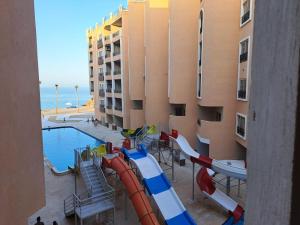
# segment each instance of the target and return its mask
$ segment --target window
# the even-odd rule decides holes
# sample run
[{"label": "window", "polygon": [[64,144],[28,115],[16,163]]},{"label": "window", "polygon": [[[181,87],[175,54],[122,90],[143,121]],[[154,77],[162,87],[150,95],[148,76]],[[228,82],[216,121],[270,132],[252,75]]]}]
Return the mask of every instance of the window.
[{"label": "window", "polygon": [[176,116],[185,116],[186,106],[185,104],[170,104],[171,108],[171,113],[169,114]]},{"label": "window", "polygon": [[91,65],[90,70],[90,76],[92,79],[93,75],[93,67]]},{"label": "window", "polygon": [[197,97],[199,97],[200,99],[201,95],[202,81],[202,77],[201,73],[198,74],[198,78],[197,93]]},{"label": "window", "polygon": [[92,80],[90,83],[90,92],[94,92],[94,82]]},{"label": "window", "polygon": [[238,98],[241,99],[246,99],[247,82],[247,80],[245,79],[240,79],[238,85]]},{"label": "window", "polygon": [[200,42],[199,45],[199,68],[202,64],[202,42]]},{"label": "window", "polygon": [[89,48],[93,47],[92,46],[92,37],[90,35],[89,40]]},{"label": "window", "polygon": [[248,60],[248,51],[249,39],[247,39],[241,42],[240,43],[240,63],[244,62]]},{"label": "window", "polygon": [[200,16],[200,24],[199,22],[200,28],[200,35],[202,33],[203,27],[203,12],[201,9]]},{"label": "window", "polygon": [[250,2],[251,4],[250,0],[242,0],[241,3],[241,26],[245,24],[246,22],[250,21],[250,13],[251,7]]},{"label": "window", "polygon": [[91,51],[89,54],[89,62],[92,63],[93,61],[93,53]]},{"label": "window", "polygon": [[133,100],[132,103],[132,108],[135,110],[143,110],[143,100]]},{"label": "window", "polygon": [[236,134],[240,137],[244,139],[246,139],[246,116],[238,113],[236,119]]}]

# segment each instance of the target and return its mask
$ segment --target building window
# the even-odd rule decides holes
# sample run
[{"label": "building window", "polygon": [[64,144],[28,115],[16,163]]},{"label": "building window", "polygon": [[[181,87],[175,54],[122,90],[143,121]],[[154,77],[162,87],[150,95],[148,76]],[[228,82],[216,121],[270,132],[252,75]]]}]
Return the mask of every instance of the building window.
[{"label": "building window", "polygon": [[251,4],[251,0],[241,0],[241,26],[248,22],[249,20],[250,22],[250,16]]},{"label": "building window", "polygon": [[202,63],[202,42],[200,42],[199,45],[199,67],[201,67]]},{"label": "building window", "polygon": [[143,100],[132,100],[132,108],[135,110],[143,110]]},{"label": "building window", "polygon": [[176,116],[185,116],[186,112],[186,105],[184,104],[170,104],[171,109],[171,113],[169,114]]},{"label": "building window", "polygon": [[249,43],[249,39],[247,39],[241,42],[240,43],[240,63],[244,62],[248,60],[248,51]]},{"label": "building window", "polygon": [[91,51],[89,54],[89,62],[92,63],[93,61],[93,53]]},{"label": "building window", "polygon": [[238,98],[241,99],[246,99],[247,84],[247,80],[245,79],[239,79],[238,88]]},{"label": "building window", "polygon": [[93,75],[93,67],[91,65],[90,70],[90,76],[92,79]]},{"label": "building window", "polygon": [[198,74],[198,78],[197,93],[197,97],[201,97],[201,93],[202,83],[202,77],[201,73]]},{"label": "building window", "polygon": [[92,37],[89,37],[89,48],[93,47],[92,46]]},{"label": "building window", "polygon": [[246,116],[238,113],[236,119],[236,134],[240,137],[244,139],[246,139]]},{"label": "building window", "polygon": [[90,92],[94,92],[94,82],[92,80],[90,83]]},{"label": "building window", "polygon": [[199,22],[200,28],[200,34],[202,34],[203,26],[203,12],[201,9],[200,16],[200,24]]}]

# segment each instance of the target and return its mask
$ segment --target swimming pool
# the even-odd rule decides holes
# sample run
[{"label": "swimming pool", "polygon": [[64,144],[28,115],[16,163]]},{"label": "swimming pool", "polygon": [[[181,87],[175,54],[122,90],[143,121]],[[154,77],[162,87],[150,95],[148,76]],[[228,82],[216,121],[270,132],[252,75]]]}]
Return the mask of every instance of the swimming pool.
[{"label": "swimming pool", "polygon": [[101,144],[105,143],[105,142],[89,135],[73,127],[61,127],[57,128],[44,129],[42,130],[43,142],[43,147],[44,155],[51,163],[55,168],[58,173],[63,172],[68,170],[68,166],[73,167],[74,165],[74,149],[85,147],[88,145],[92,148],[100,145]]}]

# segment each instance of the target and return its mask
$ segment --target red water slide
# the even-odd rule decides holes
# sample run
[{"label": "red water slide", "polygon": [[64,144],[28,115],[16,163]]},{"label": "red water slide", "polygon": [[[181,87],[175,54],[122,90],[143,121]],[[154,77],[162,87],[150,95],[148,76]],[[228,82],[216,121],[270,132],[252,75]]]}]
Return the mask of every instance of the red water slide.
[{"label": "red water slide", "polygon": [[121,157],[118,156],[111,159],[104,157],[102,162],[104,167],[110,168],[116,171],[121,181],[127,189],[128,195],[133,204],[136,212],[139,218],[140,223],[143,225],[160,225],[155,215],[152,210],[152,208],[144,191],[136,176],[131,169]]}]

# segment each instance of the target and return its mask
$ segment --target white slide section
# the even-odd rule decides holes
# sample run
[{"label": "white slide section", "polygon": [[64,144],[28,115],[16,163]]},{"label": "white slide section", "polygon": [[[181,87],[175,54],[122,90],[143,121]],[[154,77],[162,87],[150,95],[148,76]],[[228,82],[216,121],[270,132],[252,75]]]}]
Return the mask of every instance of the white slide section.
[{"label": "white slide section", "polygon": [[[247,170],[245,167],[245,162],[242,160],[216,160],[212,159],[211,166],[210,170],[211,169],[216,172],[219,173],[232,177],[243,180],[246,180],[247,176]],[[193,157],[199,160],[200,154],[193,149],[188,142],[184,136],[180,135],[179,134],[177,138],[170,136],[170,139],[174,141],[185,155],[189,157]]]}]

